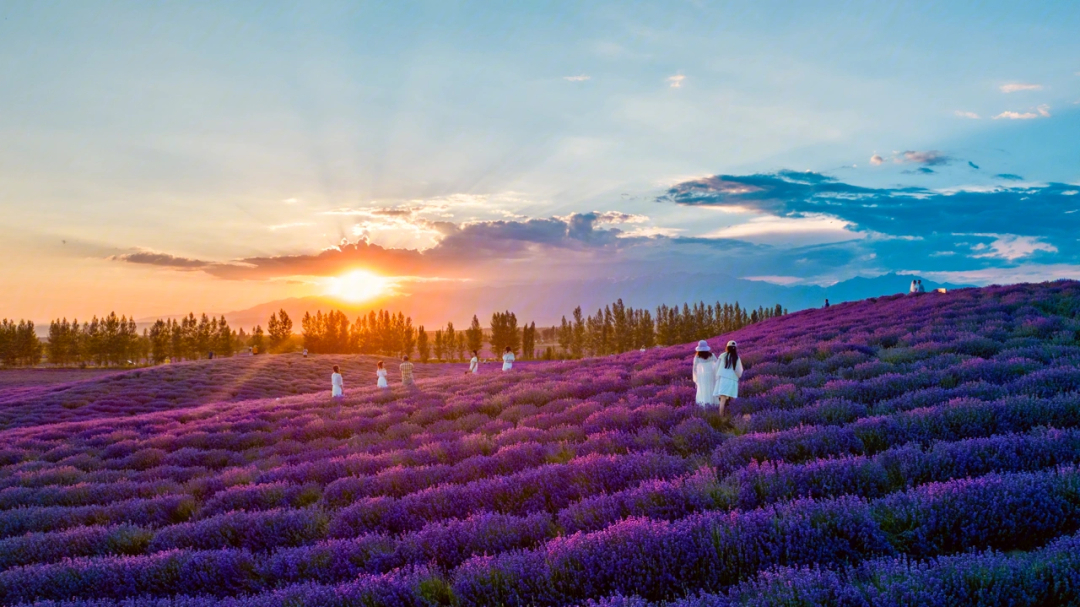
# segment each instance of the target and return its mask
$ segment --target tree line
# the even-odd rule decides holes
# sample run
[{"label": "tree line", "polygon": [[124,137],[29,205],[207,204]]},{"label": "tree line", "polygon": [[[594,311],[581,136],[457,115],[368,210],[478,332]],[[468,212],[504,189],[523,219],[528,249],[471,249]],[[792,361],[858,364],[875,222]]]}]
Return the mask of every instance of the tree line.
[{"label": "tree line", "polygon": [[468,328],[459,331],[452,322],[433,331],[413,326],[410,316],[376,309],[351,321],[342,311],[304,313],[299,338],[293,334],[293,321],[283,309],[271,315],[265,332],[260,324],[249,334],[231,329],[224,317],[190,314],[179,319],[158,319],[140,334],[132,317],[111,314],[85,322],[57,319],[50,323],[48,340],[42,345],[31,321],[0,320],[0,365],[38,365],[44,355],[49,364],[110,366],[132,364],[151,364],[216,356],[229,356],[250,345],[257,352],[291,350],[301,346],[312,353],[401,356],[418,354],[421,361],[466,360],[487,343],[496,357],[508,347],[521,359],[577,358],[621,353],[634,349],[687,343],[727,333],[759,321],[788,313],[778,304],[772,307],[744,308],[738,303],[662,305],[653,311],[625,306],[621,299],[586,316],[579,306],[557,326],[537,328],[535,322],[519,324],[515,312],[493,312],[488,329],[484,330],[475,314]]},{"label": "tree line", "polygon": [[[421,362],[468,359],[473,351],[481,351],[486,340],[493,352],[500,353],[508,346],[526,359],[534,357],[537,330],[534,322],[519,329],[516,315],[509,311],[493,313],[489,330],[486,334],[477,316],[473,316],[470,326],[463,330],[456,329],[452,322],[431,332],[423,326],[414,327],[410,316],[379,309],[350,321],[341,311],[306,313],[302,320],[302,346],[311,353],[344,354],[364,354],[396,357],[417,355]],[[282,309],[280,315],[287,317]]]},{"label": "tree line", "polygon": [[563,316],[559,327],[555,330],[560,350],[559,355],[574,358],[622,353],[634,349],[673,345],[691,342],[730,332],[760,321],[788,313],[780,304],[751,310],[740,307],[739,303],[729,304],[699,302],[692,305],[684,303],[682,307],[662,305],[656,308],[655,318],[649,310],[627,307],[621,299],[586,317],[579,306],[572,312],[570,320]]},{"label": "tree line", "polygon": [[208,357],[212,351],[215,355],[231,356],[246,338],[232,331],[224,317],[213,318],[203,313],[198,319],[193,313],[180,319],[158,319],[140,334],[133,318],[110,313],[106,316],[81,323],[76,319],[70,322],[65,318],[52,321],[44,351],[47,361],[56,365],[85,365],[110,366],[147,363],[159,364],[168,360],[184,360]]}]

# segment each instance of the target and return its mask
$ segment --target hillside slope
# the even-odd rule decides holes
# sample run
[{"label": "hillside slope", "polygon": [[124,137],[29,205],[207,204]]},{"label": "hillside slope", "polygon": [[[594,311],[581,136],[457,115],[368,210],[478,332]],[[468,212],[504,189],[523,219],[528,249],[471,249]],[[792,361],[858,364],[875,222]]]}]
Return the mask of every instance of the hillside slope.
[{"label": "hillside slope", "polygon": [[340,409],[323,394],[202,405],[181,409],[3,430],[0,443],[0,604],[70,599],[130,605],[573,605],[595,600],[612,607],[678,599],[689,605],[815,603],[900,605],[916,596],[952,604],[1053,604],[1080,600],[1080,474],[1074,466],[1080,461],[1080,283],[1062,282],[883,298],[790,314],[711,341],[739,340],[748,367],[730,425],[700,412],[689,377],[689,346],[573,362],[540,364],[513,372],[426,379],[418,392],[355,390]]}]

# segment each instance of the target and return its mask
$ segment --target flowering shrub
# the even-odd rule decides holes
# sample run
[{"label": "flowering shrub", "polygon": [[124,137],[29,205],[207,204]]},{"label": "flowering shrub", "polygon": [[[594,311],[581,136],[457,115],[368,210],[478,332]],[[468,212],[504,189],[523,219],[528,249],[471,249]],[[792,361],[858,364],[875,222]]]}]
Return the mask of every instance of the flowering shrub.
[{"label": "flowering shrub", "polygon": [[1047,604],[1080,602],[1076,532],[1080,523],[1080,305],[1080,284],[1059,282],[883,298],[784,315],[711,340],[716,348],[731,337],[740,342],[747,371],[726,421],[695,406],[688,346],[567,362],[521,363],[511,372],[464,376],[458,366],[425,366],[417,391],[371,387],[369,360],[335,357],[347,372],[346,398],[330,401],[324,367],[331,358],[246,357],[61,378],[35,386],[25,371],[0,387],[0,604],[105,605],[651,605],[664,600],[688,606],[826,603],[869,605],[994,603]]}]

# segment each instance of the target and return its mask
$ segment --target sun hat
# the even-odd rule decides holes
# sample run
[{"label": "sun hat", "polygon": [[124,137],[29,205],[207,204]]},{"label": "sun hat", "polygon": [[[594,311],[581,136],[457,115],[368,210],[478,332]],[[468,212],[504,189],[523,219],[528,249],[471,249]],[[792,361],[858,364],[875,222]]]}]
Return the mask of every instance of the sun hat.
[{"label": "sun hat", "polygon": [[711,351],[711,347],[709,345],[706,340],[700,340],[694,351],[700,352],[707,351],[705,352]]},{"label": "sun hat", "polygon": [[735,340],[731,340],[727,342],[727,346],[730,347],[737,347],[736,341]]}]

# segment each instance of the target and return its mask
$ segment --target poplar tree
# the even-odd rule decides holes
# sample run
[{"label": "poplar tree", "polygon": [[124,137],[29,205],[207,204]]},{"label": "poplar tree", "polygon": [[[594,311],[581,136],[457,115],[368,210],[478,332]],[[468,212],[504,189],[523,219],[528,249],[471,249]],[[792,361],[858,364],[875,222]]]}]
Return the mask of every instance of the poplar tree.
[{"label": "poplar tree", "polygon": [[418,326],[417,341],[417,348],[420,361],[425,363],[429,361],[430,357],[430,345],[428,339],[428,337],[423,325]]},{"label": "poplar tree", "polygon": [[467,347],[469,351],[479,351],[483,345],[483,331],[476,315],[474,315],[472,319],[470,327],[465,331],[467,338]]}]

